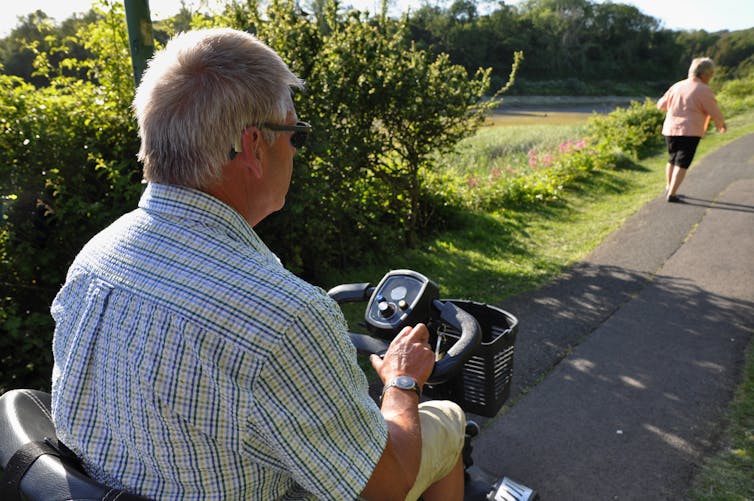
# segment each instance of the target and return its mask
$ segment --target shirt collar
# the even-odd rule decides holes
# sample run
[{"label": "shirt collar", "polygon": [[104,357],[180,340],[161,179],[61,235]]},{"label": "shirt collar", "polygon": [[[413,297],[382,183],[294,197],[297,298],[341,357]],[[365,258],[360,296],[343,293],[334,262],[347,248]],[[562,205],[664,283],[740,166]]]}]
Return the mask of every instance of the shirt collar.
[{"label": "shirt collar", "polygon": [[246,220],[233,208],[207,193],[191,188],[174,185],[159,184],[150,182],[143,193],[138,206],[146,212],[163,218],[181,220],[185,222],[189,221],[214,228],[227,234],[231,239],[239,241],[254,248],[258,252],[279,263],[278,259],[262,241]]}]

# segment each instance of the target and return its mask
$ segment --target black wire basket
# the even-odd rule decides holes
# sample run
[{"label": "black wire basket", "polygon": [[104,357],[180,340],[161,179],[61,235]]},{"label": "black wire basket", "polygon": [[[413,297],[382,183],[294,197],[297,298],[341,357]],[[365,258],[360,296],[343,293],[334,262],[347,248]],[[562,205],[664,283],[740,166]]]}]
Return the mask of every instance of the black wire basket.
[{"label": "black wire basket", "polygon": [[[518,319],[505,310],[487,304],[462,300],[443,300],[450,301],[476,318],[482,330],[482,342],[473,355],[465,364],[460,372],[444,384],[425,388],[425,395],[434,399],[448,399],[457,403],[467,412],[487,417],[494,417],[509,397],[513,371],[514,345],[518,329]],[[460,333],[448,324],[443,323],[437,326],[437,332],[444,346],[450,346],[460,338]]]}]

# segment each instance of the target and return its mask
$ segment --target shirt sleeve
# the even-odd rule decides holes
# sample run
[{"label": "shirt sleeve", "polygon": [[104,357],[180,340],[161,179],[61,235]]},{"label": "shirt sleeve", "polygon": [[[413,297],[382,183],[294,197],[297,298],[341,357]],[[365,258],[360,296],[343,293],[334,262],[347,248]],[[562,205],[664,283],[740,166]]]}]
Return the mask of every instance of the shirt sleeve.
[{"label": "shirt sleeve", "polygon": [[706,92],[703,93],[701,97],[701,103],[703,111],[714,121],[717,127],[721,127],[724,122],[723,114],[718,104],[713,91],[709,88],[705,88]]},{"label": "shirt sleeve", "polygon": [[356,362],[356,352],[347,335],[346,323],[337,305],[323,293],[296,317],[278,350],[265,365],[254,388],[256,427],[267,434],[270,448],[298,484],[321,499],[356,499],[366,485],[383,452],[387,439],[387,426],[377,406],[368,395],[366,378]]},{"label": "shirt sleeve", "polygon": [[670,92],[670,88],[658,101],[656,105],[658,110],[667,111]]}]

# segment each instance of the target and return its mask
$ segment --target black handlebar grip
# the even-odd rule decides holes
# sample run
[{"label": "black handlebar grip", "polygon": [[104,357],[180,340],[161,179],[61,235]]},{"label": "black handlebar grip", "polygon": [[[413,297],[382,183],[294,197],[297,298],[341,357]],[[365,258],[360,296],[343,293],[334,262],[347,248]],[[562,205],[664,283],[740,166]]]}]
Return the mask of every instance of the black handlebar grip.
[{"label": "black handlebar grip", "polygon": [[367,301],[370,297],[373,291],[373,288],[370,283],[354,283],[350,284],[344,284],[334,287],[326,293],[339,304],[354,302],[360,302]]},{"label": "black handlebar grip", "polygon": [[368,335],[349,332],[349,336],[352,343],[360,354],[368,355],[375,354],[382,356],[386,353],[390,345],[390,343],[384,340],[375,338]]},{"label": "black handlebar grip", "polygon": [[481,342],[482,338],[482,331],[477,321],[473,316],[449,301],[445,302],[434,300],[432,305],[439,310],[441,319],[449,324],[461,333],[460,339],[455,343],[441,360],[437,362],[427,382],[429,385],[444,383],[459,370],[472,355]]}]

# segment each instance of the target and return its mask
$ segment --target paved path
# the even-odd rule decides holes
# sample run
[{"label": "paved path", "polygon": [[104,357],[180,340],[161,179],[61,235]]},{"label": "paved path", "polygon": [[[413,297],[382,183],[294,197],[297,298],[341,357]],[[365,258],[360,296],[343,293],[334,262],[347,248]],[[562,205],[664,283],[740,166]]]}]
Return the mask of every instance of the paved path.
[{"label": "paved path", "polygon": [[754,134],[739,139],[694,164],[681,188],[685,204],[669,204],[661,197],[647,204],[580,264],[541,290],[504,302],[501,307],[517,315],[520,320],[511,399],[519,398],[507,413],[487,423],[475,446],[475,464],[497,475],[505,474],[539,490],[543,501],[683,499],[701,459],[716,446],[724,411],[739,380],[745,350],[754,329]]}]

